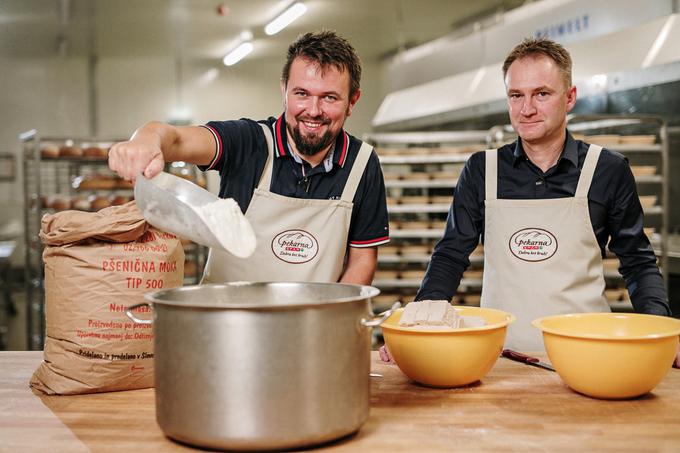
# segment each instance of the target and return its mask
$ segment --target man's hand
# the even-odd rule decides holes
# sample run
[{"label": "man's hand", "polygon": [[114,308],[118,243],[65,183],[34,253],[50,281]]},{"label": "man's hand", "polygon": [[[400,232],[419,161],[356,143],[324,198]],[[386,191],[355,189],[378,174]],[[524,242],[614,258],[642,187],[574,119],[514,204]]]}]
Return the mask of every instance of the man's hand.
[{"label": "man's hand", "polygon": [[133,181],[140,173],[149,179],[161,172],[166,162],[183,161],[187,163],[199,165],[207,165],[211,163],[218,150],[215,137],[207,128],[198,126],[174,126],[160,122],[152,121],[137,129],[129,141],[118,143],[113,146],[109,153],[109,167],[121,177]]},{"label": "man's hand", "polygon": [[133,139],[132,140],[115,144],[109,152],[109,168],[115,172],[121,177],[134,182],[137,176],[141,173],[147,178],[151,178],[161,172],[165,163],[161,147],[137,140]]},{"label": "man's hand", "polygon": [[381,361],[391,364],[396,364],[396,363],[392,357],[387,346],[388,345],[384,345],[379,348],[379,354]]}]

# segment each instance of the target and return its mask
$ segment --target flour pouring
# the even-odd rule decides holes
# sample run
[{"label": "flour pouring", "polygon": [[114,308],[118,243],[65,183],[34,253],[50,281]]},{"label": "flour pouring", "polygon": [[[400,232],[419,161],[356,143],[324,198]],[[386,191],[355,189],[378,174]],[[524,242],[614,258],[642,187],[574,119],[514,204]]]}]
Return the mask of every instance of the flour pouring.
[{"label": "flour pouring", "polygon": [[150,179],[140,176],[135,180],[135,199],[146,220],[159,229],[176,234],[199,244],[224,250],[239,258],[249,257],[254,252],[256,245],[256,237],[250,224],[241,211],[238,204],[232,199],[222,199],[192,183],[174,175],[163,172]]}]

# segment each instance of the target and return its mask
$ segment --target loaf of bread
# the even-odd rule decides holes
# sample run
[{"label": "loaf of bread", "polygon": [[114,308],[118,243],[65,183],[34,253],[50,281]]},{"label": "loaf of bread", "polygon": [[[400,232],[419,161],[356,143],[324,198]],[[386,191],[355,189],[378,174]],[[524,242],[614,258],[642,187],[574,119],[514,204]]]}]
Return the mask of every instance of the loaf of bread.
[{"label": "loaf of bread", "polygon": [[394,255],[399,253],[401,249],[397,246],[391,245],[382,245],[384,246],[380,246],[378,250],[380,255]]},{"label": "loaf of bread", "polygon": [[481,269],[467,269],[463,274],[463,278],[466,279],[481,279],[483,276],[483,270]]},{"label": "loaf of bread", "polygon": [[403,196],[399,198],[400,203],[405,204],[426,204],[429,202],[429,198],[426,196],[418,195],[420,196]]},{"label": "loaf of bread", "polygon": [[73,157],[78,158],[83,156],[83,151],[81,147],[65,145],[59,148],[59,157]]},{"label": "loaf of bread", "polygon": [[385,280],[398,279],[400,276],[400,272],[397,270],[377,270],[374,275],[374,279],[379,280],[380,280],[387,279]]},{"label": "loaf of bread", "polygon": [[446,221],[430,221],[429,228],[437,230],[444,230],[446,227]]},{"label": "loaf of bread", "polygon": [[40,150],[41,157],[44,158],[51,159],[60,157],[59,156],[59,147],[53,144],[43,144],[43,145]]},{"label": "loaf of bread", "polygon": [[92,175],[80,176],[74,179],[73,186],[78,190],[105,190],[117,188],[117,178],[109,175],[91,174]]},{"label": "loaf of bread", "polygon": [[130,197],[121,195],[118,195],[113,197],[111,201],[111,205],[114,206],[122,205],[130,201]]},{"label": "loaf of bread", "polygon": [[422,269],[418,270],[405,270],[400,272],[400,277],[403,279],[407,279],[420,280],[424,277],[425,273],[425,269]]},{"label": "loaf of bread", "polygon": [[55,195],[52,199],[50,203],[50,207],[56,211],[69,210],[72,206],[70,197],[65,195]]},{"label": "loaf of bread", "polygon": [[91,208],[91,201],[86,197],[80,196],[82,197],[76,197],[72,202],[72,208],[78,210],[85,211],[89,211]]},{"label": "loaf of bread", "polygon": [[443,195],[441,196],[431,196],[429,202],[435,204],[451,204],[453,199],[452,195]]},{"label": "loaf of bread", "polygon": [[111,206],[111,202],[108,197],[104,196],[97,196],[92,200],[91,205],[91,209],[97,211],[104,208]]},{"label": "loaf of bread", "polygon": [[102,159],[106,159],[108,156],[108,149],[97,146],[90,146],[83,149],[83,157]]},{"label": "loaf of bread", "polygon": [[428,229],[429,227],[429,222],[427,221],[404,221],[402,224],[402,228],[411,230],[414,229]]},{"label": "loaf of bread", "polygon": [[432,247],[429,245],[405,245],[401,247],[401,253],[407,255],[430,254],[432,251]]},{"label": "loaf of bread", "polygon": [[400,179],[401,175],[398,173],[386,171],[383,173],[383,177],[385,181],[389,181],[398,180]]},{"label": "loaf of bread", "polygon": [[116,178],[116,188],[123,189],[130,189],[134,188],[134,183],[128,180],[121,178]]},{"label": "loaf of bread", "polygon": [[416,171],[417,172],[404,173],[401,175],[401,179],[407,180],[420,181],[424,181],[429,179],[429,175],[428,173]]}]

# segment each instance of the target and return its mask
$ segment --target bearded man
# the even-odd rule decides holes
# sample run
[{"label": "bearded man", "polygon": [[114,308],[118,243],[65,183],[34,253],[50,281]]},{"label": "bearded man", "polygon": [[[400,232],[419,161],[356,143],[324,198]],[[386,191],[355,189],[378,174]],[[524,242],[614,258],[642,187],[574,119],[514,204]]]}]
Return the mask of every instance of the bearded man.
[{"label": "bearded man", "polygon": [[378,159],[372,147],[344,131],[343,127],[360,97],[361,62],[351,44],[334,32],[305,33],[289,46],[281,80],[284,110],[280,116],[258,121],[247,119],[209,122],[201,126],[175,126],[158,122],[150,122],[139,128],[129,141],[114,144],[109,154],[109,167],[122,177],[132,181],[140,174],[150,178],[159,173],[169,161],[182,161],[195,164],[204,171],[215,170],[221,174],[219,197],[235,199],[253,227],[258,241],[255,253],[245,260],[215,249],[211,250],[202,282],[255,281],[305,281],[371,284],[377,261],[377,246],[389,242],[388,219],[384,182]]}]

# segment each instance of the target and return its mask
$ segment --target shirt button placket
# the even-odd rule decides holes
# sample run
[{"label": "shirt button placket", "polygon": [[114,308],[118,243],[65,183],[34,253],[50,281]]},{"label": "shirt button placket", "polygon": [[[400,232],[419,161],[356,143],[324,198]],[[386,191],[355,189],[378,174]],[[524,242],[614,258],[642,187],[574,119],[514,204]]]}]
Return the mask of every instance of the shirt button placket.
[{"label": "shirt button placket", "polygon": [[545,187],[546,185],[544,177],[540,177],[536,179],[535,184],[535,192],[538,197],[538,194],[544,194],[545,192]]}]

